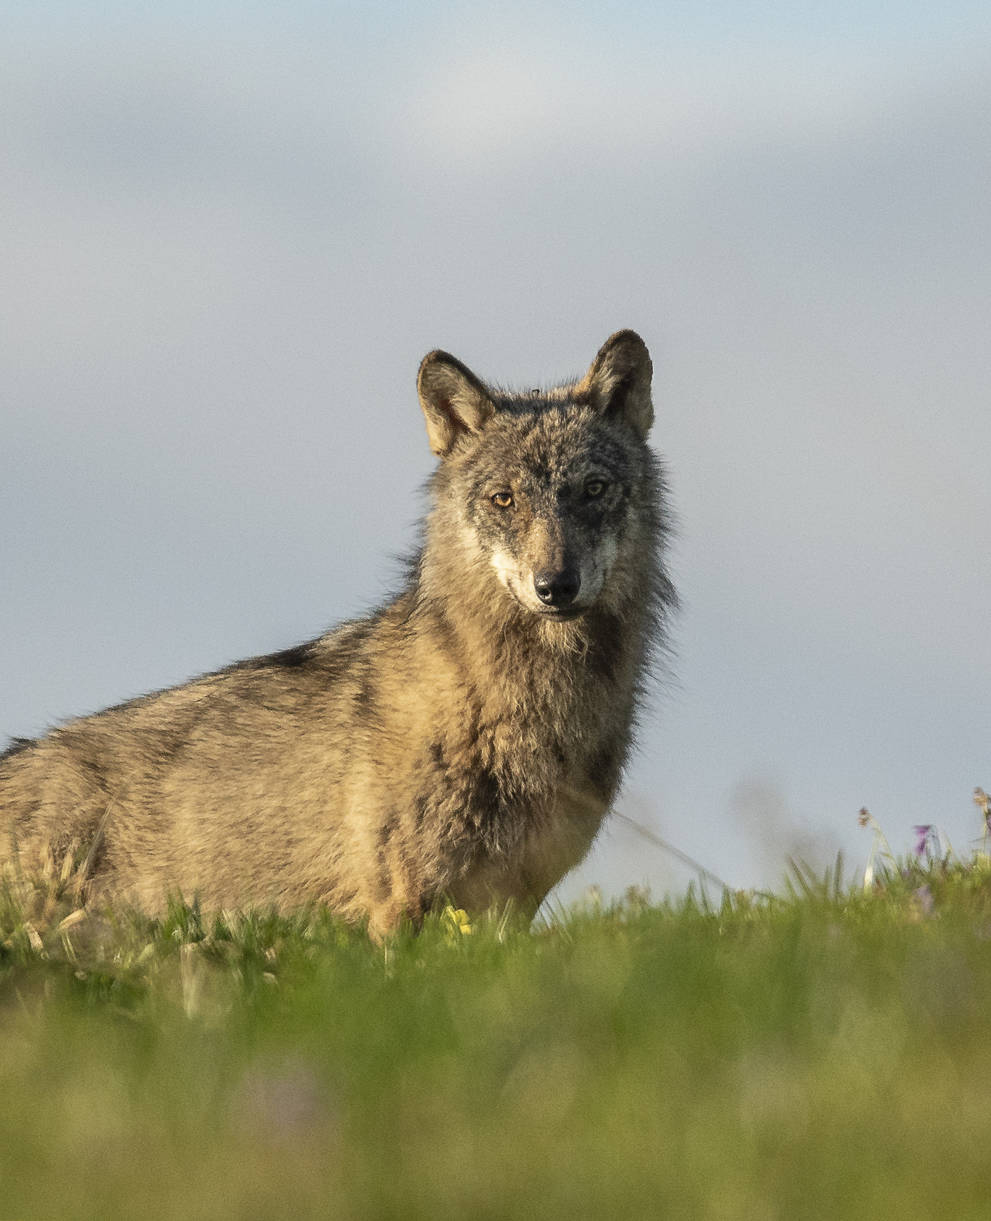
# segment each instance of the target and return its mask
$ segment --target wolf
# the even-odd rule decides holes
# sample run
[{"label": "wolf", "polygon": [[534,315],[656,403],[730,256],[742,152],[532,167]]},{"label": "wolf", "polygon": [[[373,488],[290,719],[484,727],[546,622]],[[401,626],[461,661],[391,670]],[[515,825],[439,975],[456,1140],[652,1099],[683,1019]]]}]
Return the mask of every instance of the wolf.
[{"label": "wolf", "polygon": [[676,597],[664,564],[669,525],[664,473],[646,440],[653,420],[650,355],[639,335],[623,329],[606,340],[583,378],[550,389],[513,393],[485,383],[456,358],[438,349],[423,358],[416,383],[430,447],[440,459],[429,485],[429,507],[403,588],[381,608],[302,645],[236,663],[186,683],[67,722],[35,740],[16,739],[0,758],[0,857],[16,869],[73,857],[85,872],[88,901],[121,900],[154,913],[177,892],[209,909],[322,904],[380,939],[443,901],[472,911],[511,901],[531,914],[558,880],[585,856],[613,799],[628,756],[651,659],[664,644]]}]

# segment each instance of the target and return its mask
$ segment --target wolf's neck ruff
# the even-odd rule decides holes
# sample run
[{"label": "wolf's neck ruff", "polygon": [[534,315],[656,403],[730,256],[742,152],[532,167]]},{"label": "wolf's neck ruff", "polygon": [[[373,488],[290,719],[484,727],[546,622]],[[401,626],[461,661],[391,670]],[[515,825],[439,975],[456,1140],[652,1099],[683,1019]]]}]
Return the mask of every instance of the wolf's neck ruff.
[{"label": "wolf's neck ruff", "polygon": [[439,459],[421,554],[407,588],[375,615],[343,625],[311,643],[248,661],[65,725],[0,757],[0,860],[17,854],[26,869],[47,854],[80,854],[91,898],[121,897],[155,910],[176,890],[208,908],[322,902],[381,936],[446,897],[473,908],[512,899],[530,910],[587,851],[620,782],[651,650],[662,641],[674,595],[662,565],[667,521],[660,468],[645,440],[653,419],[650,359],[641,338],[626,330],[606,341],[583,380],[538,393],[496,393],[451,355],[433,351],[422,362],[417,386],[431,446]]}]

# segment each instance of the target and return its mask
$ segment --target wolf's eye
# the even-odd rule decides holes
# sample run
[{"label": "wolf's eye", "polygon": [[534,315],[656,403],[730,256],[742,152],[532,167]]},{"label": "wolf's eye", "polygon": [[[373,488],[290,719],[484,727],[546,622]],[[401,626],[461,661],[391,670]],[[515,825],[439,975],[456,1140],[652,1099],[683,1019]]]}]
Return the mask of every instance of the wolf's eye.
[{"label": "wolf's eye", "polygon": [[585,487],[585,493],[587,497],[592,498],[600,496],[605,490],[607,485],[604,480],[590,480]]},{"label": "wolf's eye", "polygon": [[491,496],[491,502],[497,506],[504,509],[513,506],[513,498],[510,492],[497,492]]}]

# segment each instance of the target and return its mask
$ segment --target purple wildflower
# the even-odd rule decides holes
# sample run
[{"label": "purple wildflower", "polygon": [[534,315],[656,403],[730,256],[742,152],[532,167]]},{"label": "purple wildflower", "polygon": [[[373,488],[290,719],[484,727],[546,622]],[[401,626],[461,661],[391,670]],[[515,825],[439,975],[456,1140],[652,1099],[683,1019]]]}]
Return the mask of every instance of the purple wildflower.
[{"label": "purple wildflower", "polygon": [[916,837],[914,849],[915,854],[920,858],[926,855],[930,843],[933,836],[934,828],[930,823],[926,825],[916,825],[913,827]]}]

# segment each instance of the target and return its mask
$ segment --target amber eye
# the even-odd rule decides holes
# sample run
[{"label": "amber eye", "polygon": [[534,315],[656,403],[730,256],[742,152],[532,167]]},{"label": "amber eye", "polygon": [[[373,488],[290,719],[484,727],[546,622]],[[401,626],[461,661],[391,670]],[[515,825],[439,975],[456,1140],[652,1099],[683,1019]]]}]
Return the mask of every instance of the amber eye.
[{"label": "amber eye", "polygon": [[497,507],[505,509],[513,506],[513,498],[511,493],[503,491],[495,493],[491,496],[491,500]]},{"label": "amber eye", "polygon": [[591,498],[600,496],[604,491],[606,487],[606,483],[602,480],[590,480],[585,487],[585,495]]}]

